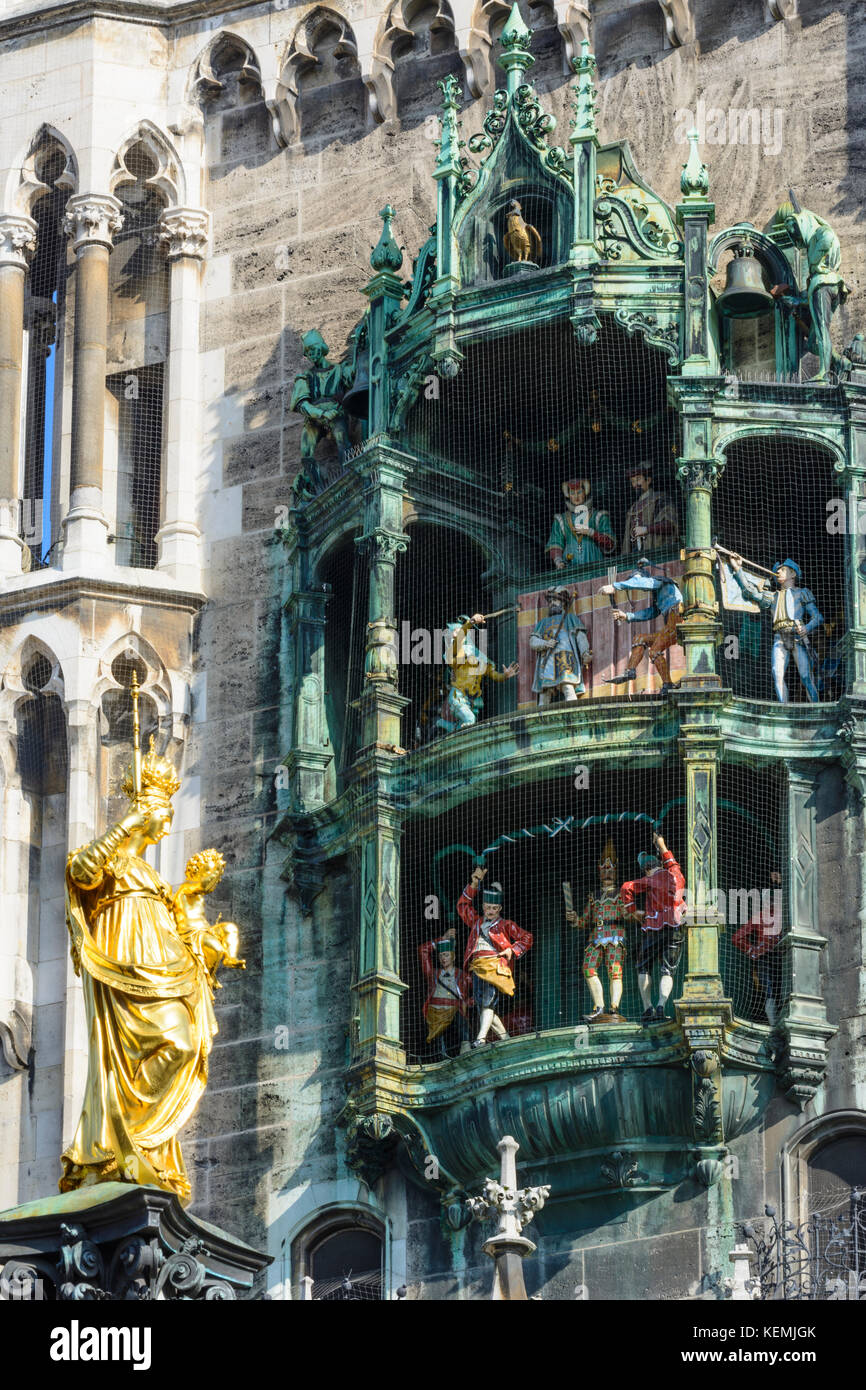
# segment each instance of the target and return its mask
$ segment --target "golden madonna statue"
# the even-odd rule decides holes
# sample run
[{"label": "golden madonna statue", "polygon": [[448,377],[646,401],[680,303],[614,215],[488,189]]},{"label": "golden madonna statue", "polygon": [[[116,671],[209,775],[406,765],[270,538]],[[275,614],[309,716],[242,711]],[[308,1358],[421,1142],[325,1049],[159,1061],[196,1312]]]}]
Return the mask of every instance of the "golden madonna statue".
[{"label": "golden madonna statue", "polygon": [[173,813],[171,799],[181,785],[173,765],[153,750],[142,760],[139,747],[137,683],[133,680],[134,758],[132,772],[122,786],[131,799],[131,810],[100,837],[68,856],[66,875],[66,909],[74,971],[82,977],[89,1041],[87,1082],[82,1112],[74,1139],[62,1156],[61,1192],[103,1181],[126,1181],[168,1189],[187,1201],[192,1192],[176,1135],[197,1107],[208,1077],[208,1057],[217,1026],[212,1003],[218,967],[245,965],[238,957],[238,933],[235,923],[207,923],[202,898],[218,884],[225,862],[215,849],[192,856],[186,867],[186,880],[175,892],[145,860],[145,850],[168,833]]}]

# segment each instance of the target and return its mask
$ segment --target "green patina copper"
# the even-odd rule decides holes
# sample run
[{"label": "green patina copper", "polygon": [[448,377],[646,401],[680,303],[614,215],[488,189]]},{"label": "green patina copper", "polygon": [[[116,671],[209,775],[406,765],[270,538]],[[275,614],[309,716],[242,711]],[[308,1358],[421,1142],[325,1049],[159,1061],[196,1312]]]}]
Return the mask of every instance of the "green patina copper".
[{"label": "green patina copper", "polygon": [[[437,220],[405,286],[397,276],[403,259],[390,226],[400,211],[386,205],[363,320],[371,399],[361,442],[326,486],[299,499],[286,530],[286,690],[291,710],[278,836],[289,850],[284,874],[308,911],[335,861],[351,856],[358,886],[357,1004],[347,1123],[359,1164],[398,1133],[419,1170],[436,1153],[445,1204],[489,1172],[503,1125],[518,1139],[528,1182],[555,1181],[557,1198],[613,1196],[630,1189],[633,1164],[646,1191],[664,1192],[695,1176],[706,1186],[720,1178],[727,1146],[760,1116],[777,1087],[802,1106],[821,1084],[830,1033],[820,987],[814,790],[822,770],[840,764],[851,785],[866,791],[866,540],[855,532],[846,537],[847,694],[835,704],[784,706],[738,697],[727,687],[714,576],[714,495],[733,448],[743,440],[775,434],[823,450],[840,491],[866,498],[866,364],[856,342],[845,357],[827,356],[833,303],[844,291],[833,232],[821,218],[785,203],[763,231],[743,221],[708,239],[715,211],[695,132],[691,132],[675,210],[641,180],[626,141],[599,142],[593,59],[586,42],[577,61],[569,152],[549,143],[555,124],[524,77],[532,66],[531,37],[515,5],[502,32],[499,64],[507,76],[477,134],[465,145],[460,133],[457,82],[445,78],[437,161]],[[527,326],[565,326],[589,353],[605,327],[639,339],[665,368],[668,403],[678,420],[677,473],[684,497],[682,683],[668,699],[630,703],[611,696],[539,713],[513,708],[408,753],[394,614],[396,566],[411,565],[413,524],[444,525],[443,490],[461,531],[485,556],[493,609],[554,577],[539,570],[529,586],[517,530],[506,538],[483,504],[472,468],[413,446],[405,424],[429,383],[457,378],[475,344],[519,332]],[[498,1050],[494,1071],[482,1051],[425,1068],[408,1066],[400,1041],[400,847],[404,833],[502,787],[534,786],[577,760],[607,771],[680,765],[687,826],[684,867],[691,894],[706,903],[689,918],[685,979],[676,1014],[652,1041],[634,1024],[579,1030],[547,1026]],[[717,877],[720,774],[737,763],[777,773],[787,809],[789,995],[775,1052],[765,1026],[735,1018],[720,975],[720,924],[712,906]],[[724,254],[744,245],[756,257],[767,285],[789,287],[772,309],[775,379],[732,385],[737,328],[719,312],[712,280]],[[353,540],[363,659],[355,743],[341,748],[345,729],[326,695],[324,658],[331,605],[321,578],[336,545]],[[482,248],[511,200],[532,193],[551,211],[541,265],[491,273]],[[812,341],[827,372],[834,363],[842,382],[791,385],[809,341],[798,318],[823,290],[825,311]],[[622,1161],[602,1163],[599,1156],[614,1149]],[[611,1102],[594,1107],[600,1089]]]}]

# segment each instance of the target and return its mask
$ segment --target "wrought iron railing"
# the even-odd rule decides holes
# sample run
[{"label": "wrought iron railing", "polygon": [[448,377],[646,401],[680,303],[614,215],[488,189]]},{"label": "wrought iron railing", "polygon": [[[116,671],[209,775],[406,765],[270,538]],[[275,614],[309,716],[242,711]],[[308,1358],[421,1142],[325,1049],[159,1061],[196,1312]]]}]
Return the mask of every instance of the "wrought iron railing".
[{"label": "wrought iron railing", "polygon": [[743,1224],[743,1233],[752,1253],[754,1278],[750,1281],[753,1296],[761,1300],[810,1301],[866,1301],[866,1191],[855,1188],[848,1193],[848,1211],[832,1215],[816,1210],[804,1223],[779,1222],[775,1207],[765,1206],[767,1222],[757,1226],[750,1222]]}]

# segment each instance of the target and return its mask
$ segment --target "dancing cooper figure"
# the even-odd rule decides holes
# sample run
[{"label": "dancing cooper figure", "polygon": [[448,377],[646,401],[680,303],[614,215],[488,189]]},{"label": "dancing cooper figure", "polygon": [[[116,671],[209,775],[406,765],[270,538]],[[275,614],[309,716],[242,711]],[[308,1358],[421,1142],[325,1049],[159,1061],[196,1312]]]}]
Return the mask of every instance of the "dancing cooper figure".
[{"label": "dancing cooper figure", "polygon": [[169,832],[173,811],[171,799],[181,784],[173,765],[151,749],[143,761],[138,748],[137,692],[134,688],[134,758],[132,775],[123,785],[132,802],[129,812],[97,839],[68,856],[66,876],[66,909],[74,970],[82,979],[89,1043],[87,1080],[82,1112],[74,1138],[62,1157],[61,1192],[106,1181],[123,1181],[160,1187],[187,1201],[192,1192],[177,1136],[196,1108],[207,1081],[209,1054],[217,1027],[212,1005],[215,973],[218,964],[239,966],[235,924],[208,925],[196,895],[209,890],[207,875],[197,875],[191,902],[188,885],[184,904],[144,858],[145,849]]}]

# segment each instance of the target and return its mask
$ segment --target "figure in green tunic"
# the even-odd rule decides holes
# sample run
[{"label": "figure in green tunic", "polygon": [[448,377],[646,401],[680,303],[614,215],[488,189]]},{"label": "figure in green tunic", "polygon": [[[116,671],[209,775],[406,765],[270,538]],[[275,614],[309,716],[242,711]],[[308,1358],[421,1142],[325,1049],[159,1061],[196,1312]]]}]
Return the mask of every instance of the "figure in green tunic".
[{"label": "figure in green tunic", "polygon": [[561,488],[566,501],[566,510],[554,516],[546,549],[553,566],[559,570],[567,566],[586,566],[599,563],[616,549],[616,541],[608,512],[593,506],[591,499],[591,484],[589,478],[573,478],[562,483]]}]

